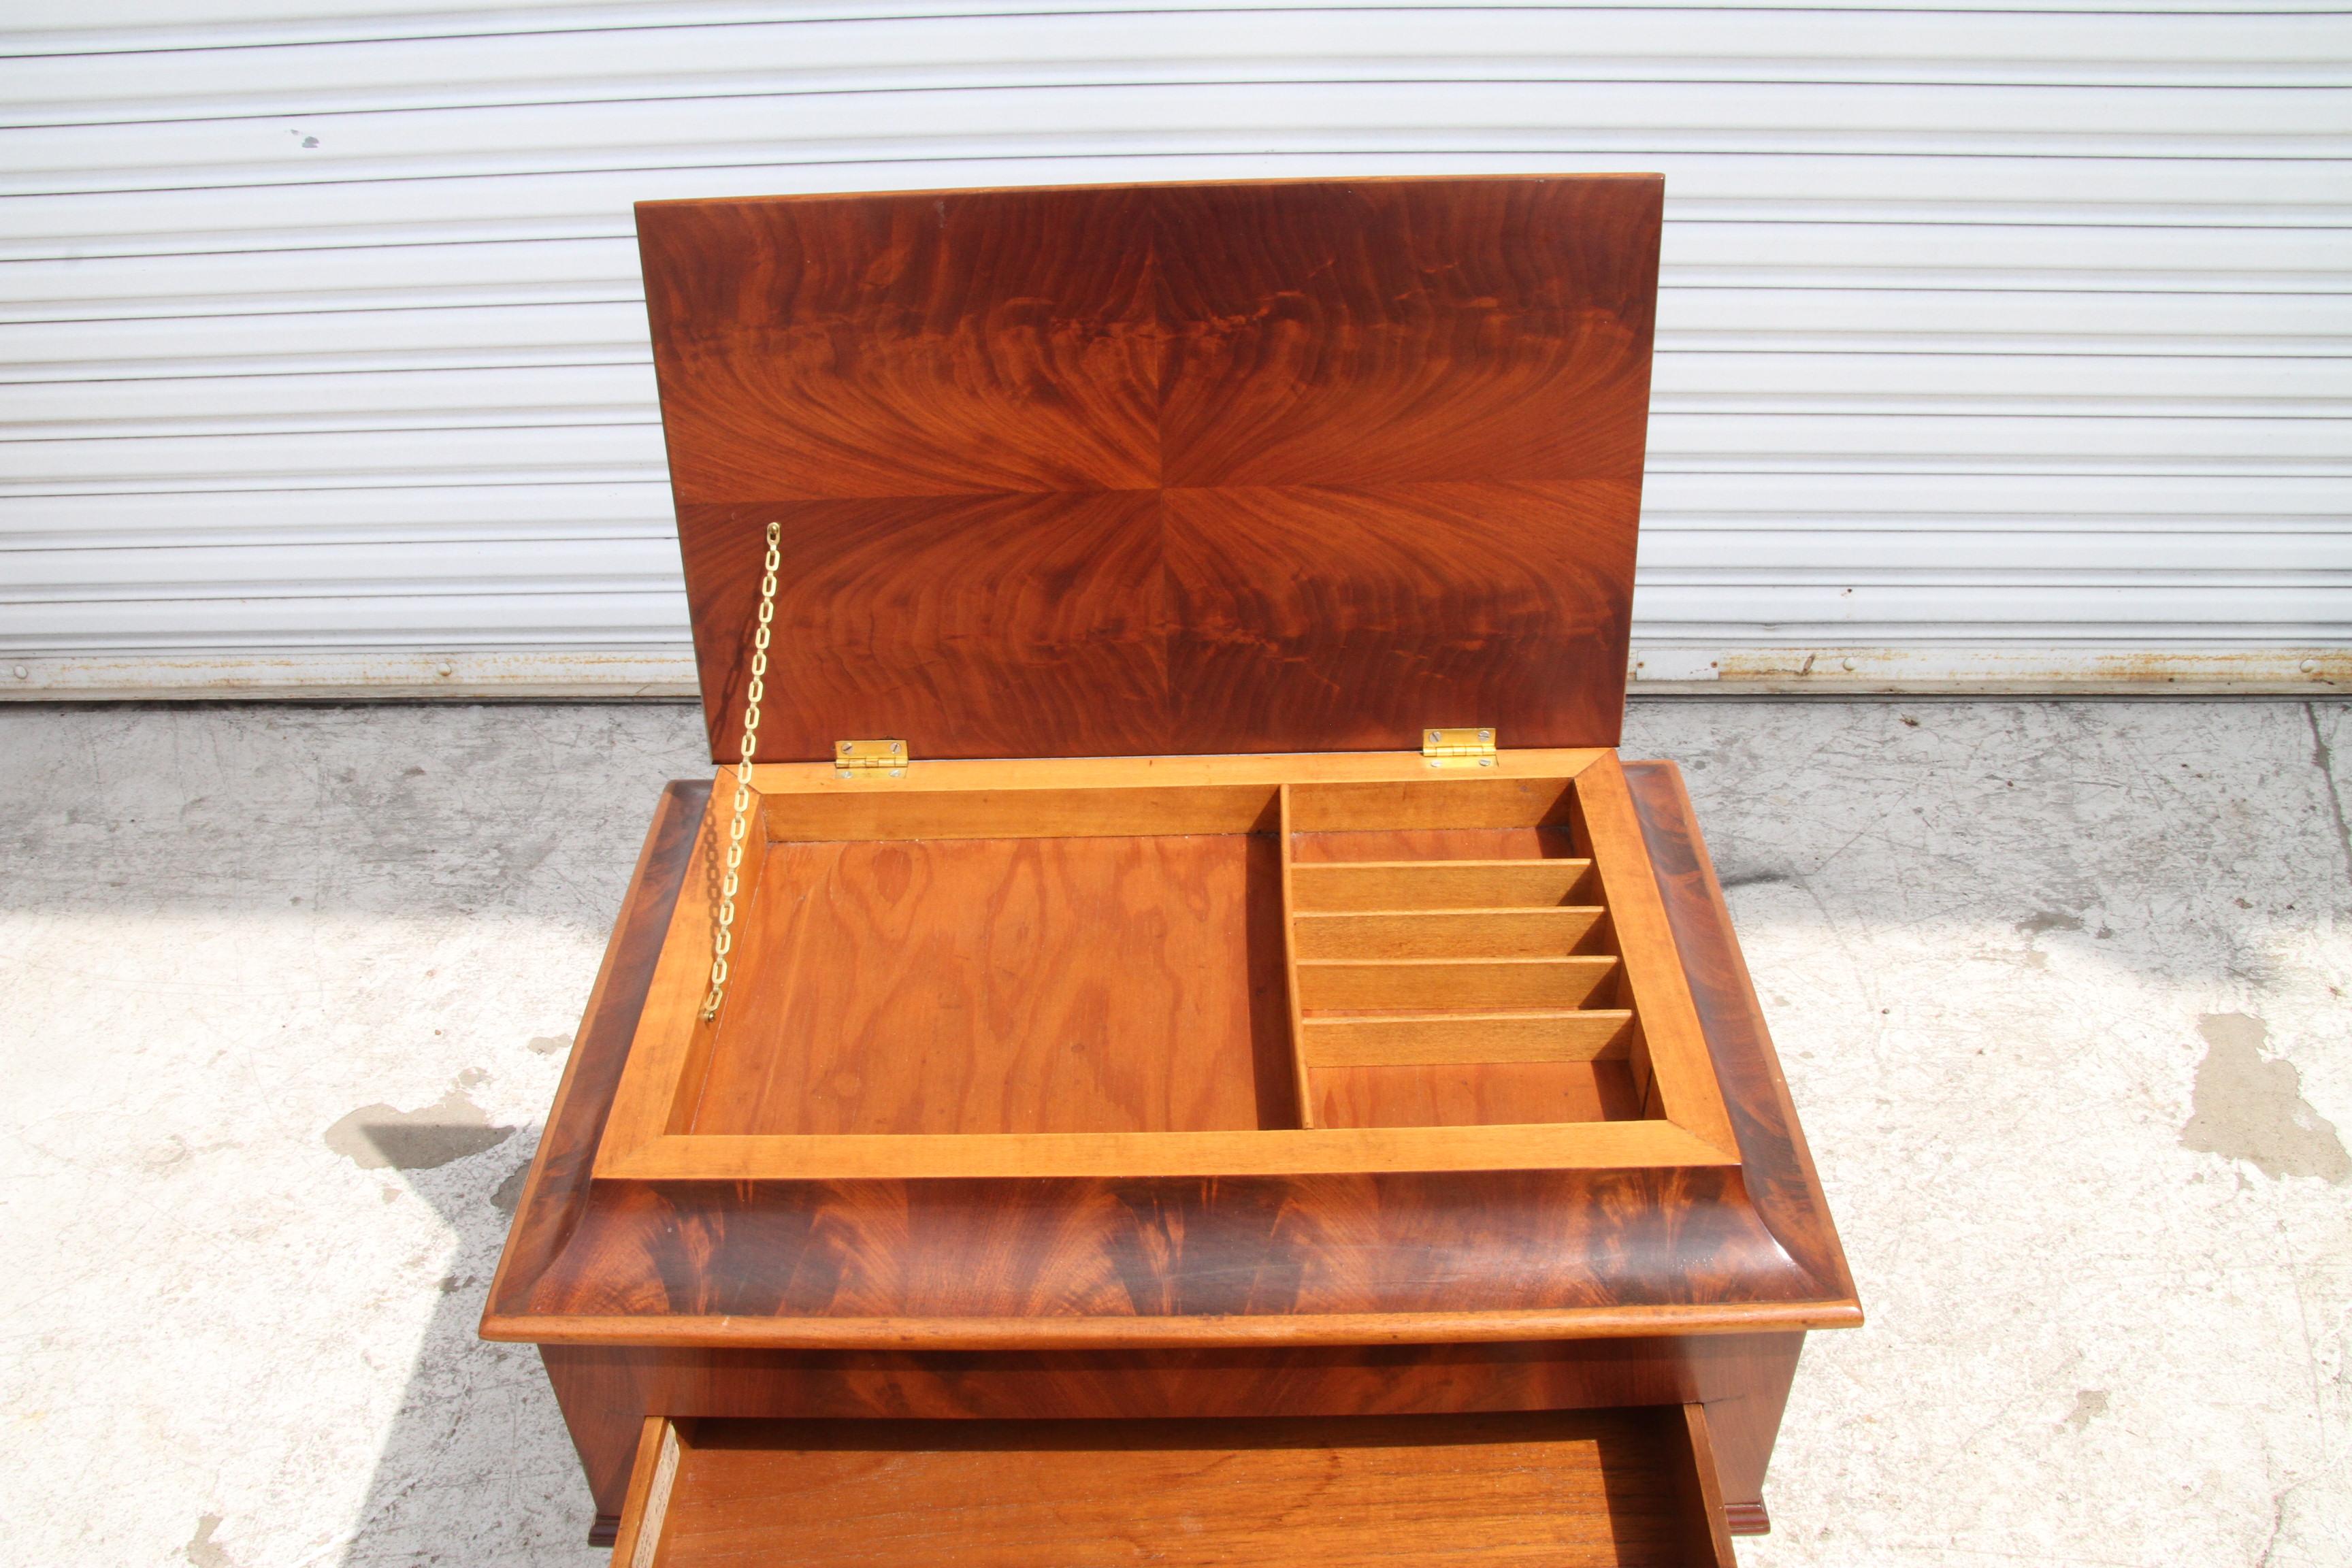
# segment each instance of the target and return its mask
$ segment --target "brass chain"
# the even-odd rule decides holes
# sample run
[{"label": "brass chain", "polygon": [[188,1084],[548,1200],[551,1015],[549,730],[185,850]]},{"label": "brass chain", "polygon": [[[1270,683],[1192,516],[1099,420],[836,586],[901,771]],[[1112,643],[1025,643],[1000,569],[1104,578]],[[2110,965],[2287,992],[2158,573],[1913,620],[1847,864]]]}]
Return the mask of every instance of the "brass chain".
[{"label": "brass chain", "polygon": [[724,867],[709,993],[700,1014],[705,1021],[715,1018],[721,1006],[729,979],[729,961],[751,792],[751,780],[761,719],[780,561],[781,524],[772,521],[768,524],[758,621],[754,635],[731,824]]}]

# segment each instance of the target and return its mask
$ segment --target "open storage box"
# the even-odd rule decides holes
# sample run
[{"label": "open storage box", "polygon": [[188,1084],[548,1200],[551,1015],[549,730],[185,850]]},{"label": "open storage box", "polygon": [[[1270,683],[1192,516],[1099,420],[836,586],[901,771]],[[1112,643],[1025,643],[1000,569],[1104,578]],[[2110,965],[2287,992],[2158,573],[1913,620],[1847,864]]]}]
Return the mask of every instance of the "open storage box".
[{"label": "open storage box", "polygon": [[1618,757],[1655,292],[1661,184],[1650,176],[1260,183],[648,204],[638,211],[666,435],[717,780],[664,794],[490,1290],[483,1334],[539,1344],[611,1539],[631,1568],[704,1563],[1731,1563],[1730,1534],[1764,1529],[1761,1482],[1804,1331],[1860,1321],[1852,1284],[1677,774]]},{"label": "open storage box", "polygon": [[[1412,777],[1417,757],[1200,759],[1178,769],[1152,763],[934,764],[912,787],[838,782],[828,768],[758,770],[735,950],[740,990],[714,1019],[703,1017],[714,931],[709,902],[686,902],[672,923],[595,1168],[600,1176],[649,1180],[991,1176],[1160,1176],[1737,1164],[1738,1155],[1617,761],[1605,751],[1498,755],[1475,779]],[[701,853],[718,857],[715,820]]]}]

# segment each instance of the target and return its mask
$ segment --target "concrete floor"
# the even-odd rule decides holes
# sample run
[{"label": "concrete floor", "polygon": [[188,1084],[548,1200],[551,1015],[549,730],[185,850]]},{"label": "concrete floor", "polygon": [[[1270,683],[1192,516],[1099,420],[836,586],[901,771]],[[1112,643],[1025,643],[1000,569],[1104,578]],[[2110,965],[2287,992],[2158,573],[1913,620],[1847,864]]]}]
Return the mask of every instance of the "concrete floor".
[{"label": "concrete floor", "polygon": [[[1809,1348],[1768,1492],[1778,1533],[1739,1546],[1749,1564],[2352,1564],[2352,870],[2345,705],[2267,702],[1885,704],[1661,701],[1636,708],[1626,751],[1685,766],[1872,1321]],[[16,1561],[52,1565],[603,1564],[582,1542],[590,1504],[532,1352],[472,1338],[513,1196],[661,780],[699,772],[699,723],[682,707],[0,710],[0,1506]]]}]

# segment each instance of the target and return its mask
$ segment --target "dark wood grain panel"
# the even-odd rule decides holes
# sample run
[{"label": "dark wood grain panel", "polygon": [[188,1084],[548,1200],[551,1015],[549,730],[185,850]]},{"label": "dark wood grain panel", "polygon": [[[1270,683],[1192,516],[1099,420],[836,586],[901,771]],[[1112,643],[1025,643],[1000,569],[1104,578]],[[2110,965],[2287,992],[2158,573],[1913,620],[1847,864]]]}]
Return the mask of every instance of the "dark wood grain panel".
[{"label": "dark wood grain panel", "polygon": [[[787,525],[786,616],[762,760],[818,757],[834,739],[894,734],[924,756],[1014,756],[1394,748],[1424,724],[1499,723],[1518,745],[1611,745],[1618,732],[1644,436],[1661,184],[1652,176],[1528,177],[943,193],[646,205],[638,216],[671,470],[714,749],[730,752],[764,524]],[[1109,513],[1139,530],[1116,544],[1092,531]],[[1101,676],[1093,704],[1068,700],[1075,675]]]},{"label": "dark wood grain panel", "polygon": [[551,1266],[571,1238],[590,1196],[593,1163],[677,900],[699,868],[707,897],[716,887],[716,868],[696,867],[694,852],[713,785],[708,781],[672,781],[657,800],[640,857],[614,921],[605,953],[520,1200],[489,1293],[492,1304]]},{"label": "dark wood grain panel", "polygon": [[772,844],[755,905],[758,963],[746,963],[712,1055],[693,1130],[704,1133],[899,1133],[1212,1130],[1289,1125],[1291,1092],[1276,845],[1265,835]]},{"label": "dark wood grain panel", "polygon": [[1137,1561],[1217,1568],[1234,1563],[1406,1568],[1462,1561],[1548,1568],[1713,1568],[1730,1560],[1706,1549],[1706,1489],[1680,1406],[1622,1411],[1317,1420],[1136,1421],[1002,1423],[686,1421],[652,1440],[677,1443],[676,1471],[655,1510],[637,1495],[623,1529],[658,1539],[657,1563],[676,1568],[761,1562],[852,1565],[899,1563],[992,1568]]},{"label": "dark wood grain panel", "polygon": [[1154,192],[1162,320],[1172,338],[1160,421],[1165,483],[1205,488],[1594,478],[1637,496],[1643,459],[1663,184],[1653,176],[1566,178],[1339,181],[1171,187]]},{"label": "dark wood grain panel", "polygon": [[761,757],[826,757],[840,738],[899,738],[917,758],[998,754],[1010,725],[1044,754],[1124,754],[1165,749],[1138,744],[1140,716],[1167,713],[1167,612],[1159,503],[1150,493],[1107,492],[818,501],[683,509],[681,530],[707,721],[727,738],[721,755],[740,756],[742,691],[756,612],[766,518],[784,521]]},{"label": "dark wood grain panel", "polygon": [[[716,1347],[546,1346],[547,1363],[568,1401],[626,1411],[631,1426],[646,1414],[850,1419],[1212,1418],[1429,1414],[1584,1408],[1704,1401],[1718,1407],[1788,1387],[1802,1335],[1786,1333],[1662,1336],[1467,1344],[1392,1344],[1239,1349],[930,1352],[744,1350]],[[1717,1420],[1717,1447],[1734,1442]]]},{"label": "dark wood grain panel", "polygon": [[1160,482],[1156,408],[1164,332],[1155,310],[1148,194],[1114,187],[641,204],[636,216],[673,486],[681,504],[987,492],[1071,492],[1150,488]]},{"label": "dark wood grain panel", "polygon": [[1788,1249],[1827,1292],[1852,1300],[1853,1284],[1716,876],[1677,769],[1671,762],[1627,763],[1624,774],[1725,1099],[1757,1211]]},{"label": "dark wood grain panel", "polygon": [[656,1317],[791,1321],[787,1342],[823,1342],[825,1324],[860,1320],[989,1321],[989,1335],[1050,1337],[1058,1320],[1117,1321],[1131,1342],[1150,1342],[1153,1319],[1233,1319],[1236,1339],[1250,1337],[1244,1322],[1360,1313],[1412,1316],[1429,1338],[1446,1338],[1446,1315],[1637,1306],[1719,1306],[1722,1328],[1740,1325],[1742,1305],[1818,1301],[1815,1286],[1748,1209],[1736,1168],[1226,1178],[929,1180],[910,1182],[600,1184],[562,1256],[526,1288],[499,1300],[502,1313],[607,1319],[616,1338]]},{"label": "dark wood grain panel", "polygon": [[[1169,664],[1175,750],[1417,750],[1426,726],[1495,726],[1513,746],[1613,745],[1618,738],[1631,604],[1633,490],[1590,481],[1170,489],[1163,496],[1171,628]],[[1602,668],[1619,672],[1612,683],[1595,679]]]},{"label": "dark wood grain panel", "polygon": [[1769,1333],[1437,1345],[1401,1344],[1244,1350],[905,1353],[551,1345],[541,1354],[573,1432],[602,1435],[582,1445],[599,1509],[616,1516],[641,1423],[646,1414],[779,1418],[959,1420],[1292,1417],[1586,1409],[1706,1402],[1727,1498],[1758,1498],[1778,1416],[1792,1378],[1802,1334]]}]

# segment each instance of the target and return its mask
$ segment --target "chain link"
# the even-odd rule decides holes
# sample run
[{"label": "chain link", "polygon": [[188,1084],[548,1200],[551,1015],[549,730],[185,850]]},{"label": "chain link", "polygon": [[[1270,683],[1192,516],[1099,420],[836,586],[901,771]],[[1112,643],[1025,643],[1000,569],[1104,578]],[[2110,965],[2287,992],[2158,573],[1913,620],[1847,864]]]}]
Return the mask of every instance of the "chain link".
[{"label": "chain link", "polygon": [[715,1018],[721,1006],[729,979],[729,963],[751,790],[751,781],[761,710],[780,562],[781,524],[772,521],[768,524],[760,605],[747,689],[740,760],[738,767],[731,827],[726,852],[709,987],[700,1016],[707,1021]]}]

